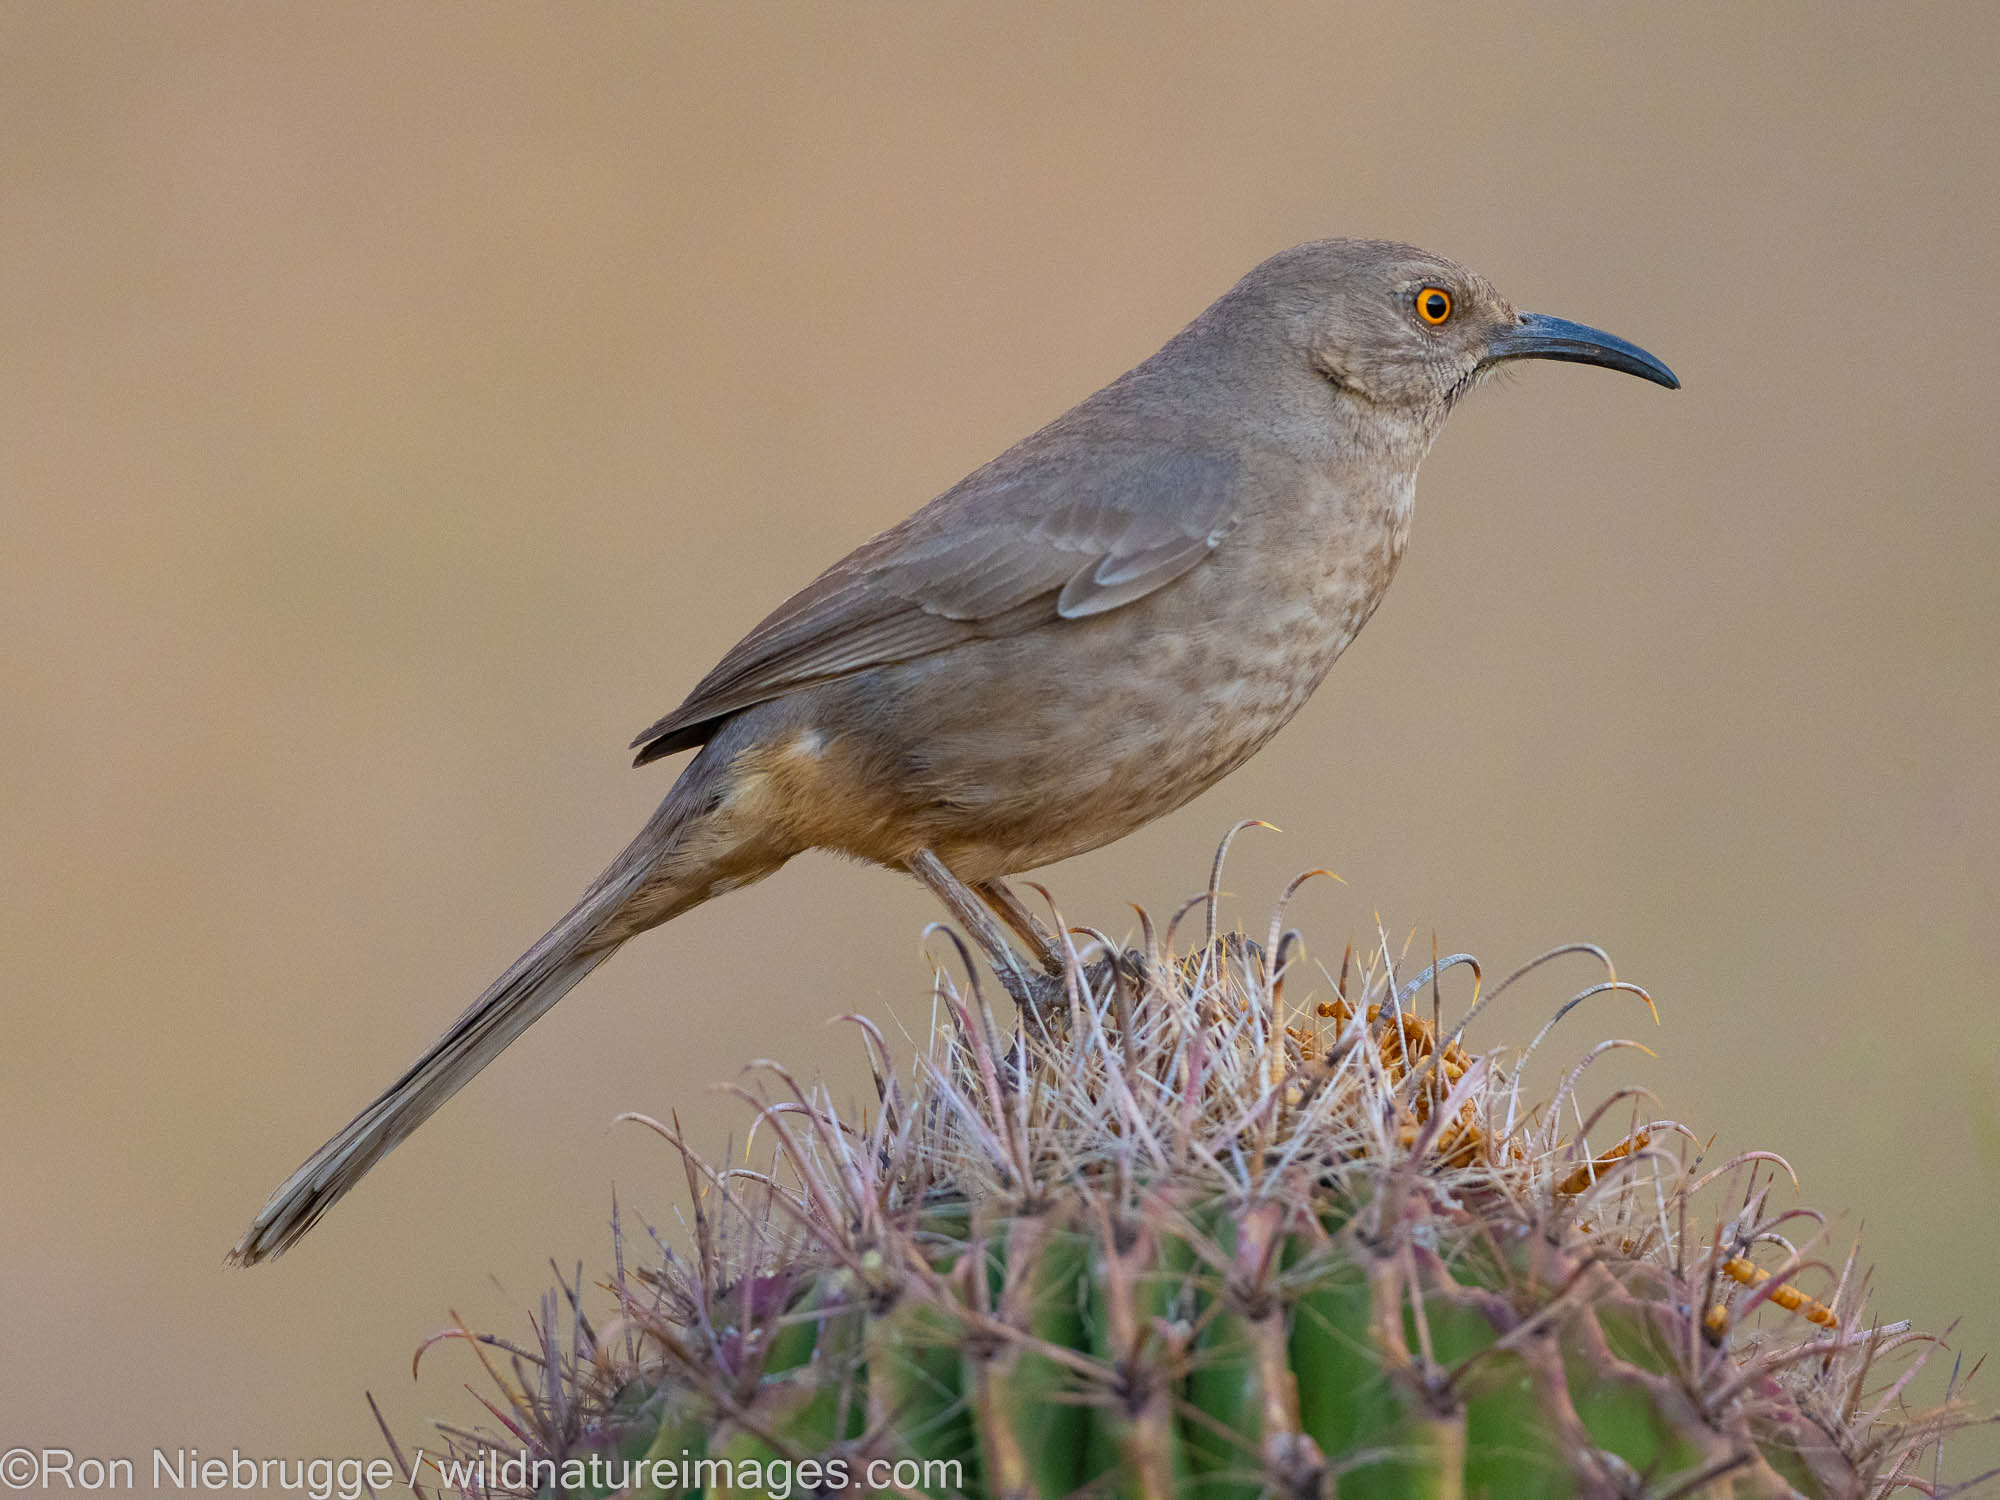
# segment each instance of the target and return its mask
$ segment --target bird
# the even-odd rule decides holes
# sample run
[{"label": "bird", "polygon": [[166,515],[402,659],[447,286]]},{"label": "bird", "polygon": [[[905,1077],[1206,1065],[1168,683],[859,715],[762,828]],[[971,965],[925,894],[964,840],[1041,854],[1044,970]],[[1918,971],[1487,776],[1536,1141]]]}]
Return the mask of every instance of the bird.
[{"label": "bird", "polygon": [[1529,358],[1587,363],[1679,389],[1674,372],[1643,348],[1579,322],[1515,309],[1485,278],[1441,255],[1383,240],[1328,238],[1266,258],[1150,357],[835,563],[757,624],[674,708],[633,741],[638,766],[695,751],[645,826],[573,906],[388,1087],[279,1186],[229,1256],[239,1265],[265,1261],[292,1246],[373,1166],[625,941],[818,848],[910,873],[934,892],[1022,1006],[1034,1005],[1060,967],[1060,948],[1005,880],[1108,843],[1179,807],[1249,759],[1299,710],[1380,604],[1408,544],[1418,467],[1459,401],[1496,368]]}]

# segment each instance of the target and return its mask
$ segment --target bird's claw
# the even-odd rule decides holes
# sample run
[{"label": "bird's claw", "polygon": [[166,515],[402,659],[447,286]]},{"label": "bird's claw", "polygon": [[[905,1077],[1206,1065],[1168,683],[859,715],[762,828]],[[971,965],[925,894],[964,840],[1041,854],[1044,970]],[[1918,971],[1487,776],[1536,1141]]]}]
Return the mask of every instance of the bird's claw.
[{"label": "bird's claw", "polygon": [[1068,983],[1065,975],[1014,963],[1000,965],[996,973],[1001,985],[1023,1014],[1046,1023],[1066,1010],[1068,999]]},{"label": "bird's claw", "polygon": [[[1066,1013],[1069,996],[1068,972],[1032,967],[1019,963],[1005,963],[996,969],[1002,986],[1023,1013],[1048,1022]],[[1147,961],[1142,953],[1131,951],[1115,955],[1109,954],[1080,965],[1079,978],[1083,997],[1103,996],[1111,984],[1122,982],[1142,992],[1148,983]]]}]

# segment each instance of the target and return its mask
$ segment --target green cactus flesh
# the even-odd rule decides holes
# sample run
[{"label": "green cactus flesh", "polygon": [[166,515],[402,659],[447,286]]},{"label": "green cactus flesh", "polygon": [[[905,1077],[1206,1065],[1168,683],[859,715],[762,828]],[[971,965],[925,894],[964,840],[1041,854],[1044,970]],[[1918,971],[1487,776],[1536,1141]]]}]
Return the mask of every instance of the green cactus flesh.
[{"label": "green cactus flesh", "polygon": [[1576,1109],[1580,1063],[1539,1109],[1521,1105],[1519,1053],[1469,1054],[1432,1008],[1452,959],[1399,983],[1387,962],[1325,980],[1327,998],[1291,1011],[1284,994],[1310,971],[1275,922],[1271,943],[1211,942],[1194,962],[1138,953],[1073,971],[1069,1004],[1004,1042],[978,993],[937,980],[944,1024],[910,1079],[897,1078],[879,1032],[863,1021],[879,1097],[852,1120],[774,1069],[788,1097],[759,1111],[775,1160],[760,1174],[712,1172],[683,1149],[696,1190],[691,1251],[615,1281],[619,1317],[600,1329],[576,1316],[567,1348],[545,1318],[541,1345],[518,1353],[508,1437],[460,1438],[460,1457],[522,1452],[542,1465],[513,1474],[527,1492],[785,1496],[854,1486],[938,1495],[1159,1497],[1874,1496],[1908,1484],[1958,1411],[1905,1412],[1897,1380],[1935,1341],[1866,1318],[1857,1277],[1828,1269],[1783,1231],[1812,1217],[1772,1208],[1765,1153],[1705,1168],[1682,1126],[1636,1118],[1630,1090],[1593,1115]]}]

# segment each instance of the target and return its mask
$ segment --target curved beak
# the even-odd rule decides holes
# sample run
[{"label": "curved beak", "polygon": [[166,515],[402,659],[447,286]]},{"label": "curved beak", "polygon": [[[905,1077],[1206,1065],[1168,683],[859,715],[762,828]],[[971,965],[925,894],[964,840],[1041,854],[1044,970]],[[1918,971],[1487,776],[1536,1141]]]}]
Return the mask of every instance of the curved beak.
[{"label": "curved beak", "polygon": [[1492,341],[1483,364],[1490,366],[1514,359],[1535,358],[1591,364],[1641,377],[1670,389],[1679,389],[1680,381],[1664,363],[1645,350],[1621,338],[1577,322],[1538,313],[1521,312],[1514,326],[1501,331]]}]

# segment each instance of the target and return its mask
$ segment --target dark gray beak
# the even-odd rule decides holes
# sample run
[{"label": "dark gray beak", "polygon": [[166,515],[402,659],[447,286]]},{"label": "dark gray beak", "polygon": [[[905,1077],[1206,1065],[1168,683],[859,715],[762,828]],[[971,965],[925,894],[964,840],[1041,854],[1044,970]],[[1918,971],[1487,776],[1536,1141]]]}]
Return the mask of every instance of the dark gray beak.
[{"label": "dark gray beak", "polygon": [[1577,322],[1538,313],[1521,312],[1514,327],[1504,330],[1492,340],[1484,363],[1489,366],[1515,359],[1536,358],[1592,364],[1638,376],[1671,389],[1679,389],[1680,381],[1664,363],[1645,350],[1625,340]]}]

